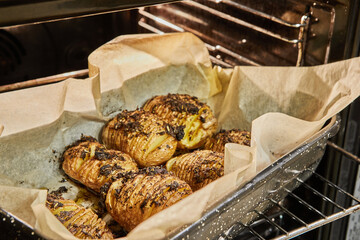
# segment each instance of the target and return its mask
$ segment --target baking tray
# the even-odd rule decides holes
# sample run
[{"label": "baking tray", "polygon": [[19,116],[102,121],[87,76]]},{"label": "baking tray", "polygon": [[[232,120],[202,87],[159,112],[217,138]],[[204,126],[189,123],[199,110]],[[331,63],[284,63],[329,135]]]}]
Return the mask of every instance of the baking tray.
[{"label": "baking tray", "polygon": [[[174,232],[169,235],[168,239],[214,239],[237,222],[246,225],[257,219],[258,215],[256,212],[262,212],[272,206],[272,202],[278,202],[285,198],[287,194],[299,186],[301,181],[305,181],[317,167],[325,151],[327,140],[336,134],[340,127],[340,118],[338,115],[331,118],[320,131],[302,145],[284,156],[268,167],[261,172],[249,182],[243,186],[238,188],[210,207],[199,220]],[[0,207],[0,232],[5,233],[7,239],[17,239],[21,236],[28,236],[32,239],[46,239],[39,233],[38,233],[30,226]],[[6,88],[1,90],[6,91],[47,84],[68,78],[72,74],[80,74],[77,72],[61,74],[53,79],[38,79],[28,83],[25,82],[10,89]],[[80,70],[81,76],[87,74],[87,70]],[[265,201],[270,198],[274,201]],[[12,228],[14,231],[7,231]],[[0,240],[2,236],[0,233]]]},{"label": "baking tray", "polygon": [[26,240],[45,239],[41,235],[36,233],[32,227],[15,216],[9,212],[8,212],[4,210],[0,207],[0,239],[28,239]]},{"label": "baking tray", "polygon": [[[226,196],[220,201],[212,206],[200,219],[190,225],[184,227],[169,235],[168,239],[216,239],[222,233],[236,223],[240,222],[245,225],[250,223],[255,220],[259,216],[256,212],[262,212],[272,206],[271,201],[266,201],[268,198],[278,202],[285,198],[288,193],[300,185],[300,180],[305,181],[317,167],[325,151],[327,140],[335,135],[338,131],[340,127],[340,118],[338,115],[333,117],[320,131],[302,145],[284,156],[261,172],[249,182],[243,186],[235,190]],[[32,239],[44,239],[44,237],[22,221],[0,207],[0,212],[2,220],[0,227],[1,233],[7,228],[10,221],[13,231],[7,233],[7,239],[14,239],[20,236],[28,236]]]},{"label": "baking tray", "polygon": [[203,216],[195,222],[171,234],[167,239],[216,239],[226,230],[236,223],[241,222],[242,225],[246,225],[254,221],[260,215],[256,214],[265,210],[273,206],[272,201],[265,201],[271,199],[278,202],[285,198],[287,194],[299,186],[301,181],[306,181],[319,164],[325,151],[327,140],[335,135],[338,131],[340,127],[340,118],[338,115],[333,117],[320,131],[302,145],[284,156],[265,169],[245,185],[235,190],[226,196],[220,201],[209,208]]}]

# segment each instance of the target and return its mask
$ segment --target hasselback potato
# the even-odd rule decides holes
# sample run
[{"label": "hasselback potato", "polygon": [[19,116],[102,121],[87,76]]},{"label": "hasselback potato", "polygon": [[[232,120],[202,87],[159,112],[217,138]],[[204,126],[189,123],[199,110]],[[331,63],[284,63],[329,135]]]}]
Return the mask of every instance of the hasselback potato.
[{"label": "hasselback potato", "polygon": [[225,144],[228,143],[237,143],[243,145],[250,146],[251,137],[250,132],[237,129],[234,129],[230,130],[220,130],[220,132],[216,134],[212,137],[208,139],[207,140],[205,144],[204,149],[212,150],[215,151],[220,152],[224,152],[225,150]]},{"label": "hasselback potato", "polygon": [[156,213],[174,204],[192,193],[192,191],[189,185],[164,169],[157,167],[142,168],[137,174],[129,175],[112,183],[110,187],[107,191],[105,203],[108,211],[111,215],[125,230],[129,231],[136,227],[140,223]]},{"label": "hasselback potato", "polygon": [[156,115],[142,110],[129,111],[124,110],[105,125],[102,131],[102,139],[104,143],[108,148],[112,148],[120,150],[128,154],[135,159],[136,162],[142,167],[159,165],[165,162],[172,157],[176,149],[177,142],[175,138],[170,135],[170,129],[168,125]]},{"label": "hasselback potato", "polygon": [[209,106],[201,102],[195,97],[184,94],[170,94],[162,96],[156,96],[146,102],[142,108],[153,113],[163,118],[167,122],[169,123],[172,128],[173,134],[179,142],[178,147],[180,149],[194,149],[202,146],[207,138],[214,134],[217,128],[217,121]]},{"label": "hasselback potato", "polygon": [[208,150],[198,150],[196,151],[178,156],[169,160],[166,165],[167,170],[173,172],[175,175],[189,184],[193,191],[197,190],[201,188],[224,175],[224,153],[216,152]]},{"label": "hasselback potato", "polygon": [[130,171],[137,171],[138,168],[136,162],[128,155],[119,151],[113,150],[108,150],[94,138],[86,136],[82,136],[80,140],[77,141],[66,149],[63,155],[63,160],[62,167],[66,174],[72,178],[82,183],[94,191],[99,192],[101,187],[108,182],[114,181],[117,177],[118,174]]},{"label": "hasselback potato", "polygon": [[67,229],[75,236],[82,239],[113,239],[113,236],[103,220],[96,215],[91,209],[87,209],[83,207],[78,206],[74,201],[61,198],[54,195],[49,194],[47,198],[46,205],[47,207]]}]

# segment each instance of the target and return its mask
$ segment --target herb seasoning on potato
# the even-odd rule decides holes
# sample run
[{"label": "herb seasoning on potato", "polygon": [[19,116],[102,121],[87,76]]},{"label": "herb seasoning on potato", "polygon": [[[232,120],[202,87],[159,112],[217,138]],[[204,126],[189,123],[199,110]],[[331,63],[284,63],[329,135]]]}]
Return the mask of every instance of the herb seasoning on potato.
[{"label": "herb seasoning on potato", "polygon": [[107,192],[105,202],[107,210],[111,215],[125,230],[130,231],[142,222],[151,216],[172,205],[191,194],[192,191],[189,185],[164,169],[159,167],[149,167],[138,170],[140,171],[136,174],[126,174],[123,178],[116,181],[111,184],[109,189],[103,191]]},{"label": "herb seasoning on potato", "polygon": [[167,162],[166,167],[168,171],[172,172],[181,179],[189,184],[193,191],[195,191],[201,188],[224,175],[224,153],[216,152],[208,150],[198,150],[193,152],[181,155],[171,159]]},{"label": "herb seasoning on potato", "polygon": [[94,191],[99,192],[101,187],[108,182],[114,181],[119,173],[130,171],[137,171],[138,168],[136,162],[128,155],[119,151],[113,150],[108,150],[94,138],[86,136],[82,136],[80,140],[77,141],[66,149],[63,155],[63,160],[62,167],[66,174],[72,178],[80,182]]},{"label": "herb seasoning on potato", "polygon": [[250,132],[237,129],[233,129],[231,130],[220,130],[220,132],[216,134],[212,137],[208,139],[207,140],[205,144],[204,149],[206,149],[219,152],[224,152],[225,150],[225,144],[228,143],[235,143],[247,146],[250,146],[251,137]]},{"label": "herb seasoning on potato", "polygon": [[55,216],[75,237],[83,239],[113,239],[113,236],[109,229],[104,221],[95,214],[91,209],[87,209],[76,204],[73,200],[69,200],[49,194],[47,197],[46,206]]},{"label": "herb seasoning on potato", "polygon": [[162,96],[156,96],[146,102],[142,108],[153,113],[161,117],[170,124],[174,135],[178,141],[178,149],[195,149],[200,147],[204,144],[206,139],[214,134],[217,128],[217,121],[209,106],[201,102],[195,97],[184,94],[170,94]]},{"label": "herb seasoning on potato", "polygon": [[143,110],[130,111],[124,110],[114,118],[107,123],[103,129],[102,134],[102,140],[107,147],[123,151],[128,154],[142,167],[161,165],[172,157],[176,149],[177,143],[176,139],[170,134],[169,125],[156,115]]}]

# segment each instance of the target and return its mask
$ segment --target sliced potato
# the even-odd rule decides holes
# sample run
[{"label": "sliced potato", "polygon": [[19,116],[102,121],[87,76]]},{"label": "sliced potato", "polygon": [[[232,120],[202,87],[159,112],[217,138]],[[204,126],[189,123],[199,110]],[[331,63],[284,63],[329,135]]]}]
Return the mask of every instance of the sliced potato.
[{"label": "sliced potato", "polygon": [[193,191],[195,191],[201,188],[224,175],[224,155],[225,154],[208,150],[200,150],[178,156],[168,161],[166,165],[167,170],[172,172],[181,179],[189,184]]},{"label": "sliced potato", "polygon": [[107,123],[103,129],[102,134],[102,139],[105,145],[109,148],[120,150],[130,155],[142,167],[153,166],[160,165],[170,159],[175,152],[177,144],[176,140],[169,132],[169,126],[155,114],[143,110],[127,111],[125,110]]},{"label": "sliced potato", "polygon": [[250,132],[237,129],[233,129],[231,130],[220,130],[220,132],[216,134],[212,137],[208,139],[207,140],[205,144],[204,149],[206,149],[219,152],[224,152],[225,150],[225,144],[228,143],[235,143],[243,145],[250,146],[251,136]]},{"label": "sliced potato", "polygon": [[55,216],[75,237],[83,239],[113,239],[113,236],[109,229],[104,221],[95,214],[91,209],[87,209],[76,204],[74,201],[61,198],[54,195],[49,194],[47,198],[46,205],[47,207]]},{"label": "sliced potato", "polygon": [[139,173],[113,182],[107,192],[105,203],[108,211],[111,215],[125,230],[130,231],[140,223],[156,213],[174,204],[192,193],[192,191],[189,185],[164,169],[157,167],[150,167],[139,170]]},{"label": "sliced potato", "polygon": [[80,137],[82,138],[67,148],[64,153],[62,167],[66,174],[72,178],[80,182],[91,189],[100,193],[100,189],[105,183],[113,181],[117,178],[117,175],[130,171],[137,171],[138,168],[136,162],[128,155],[119,151],[113,150],[108,150],[94,138],[86,136]]},{"label": "sliced potato", "polygon": [[151,112],[163,118],[166,122],[170,124],[172,135],[179,141],[178,146],[179,149],[195,149],[200,147],[204,144],[206,139],[214,134],[217,128],[217,121],[209,106],[201,102],[195,97],[184,94],[167,94],[169,95],[156,96],[146,102],[143,109]]}]

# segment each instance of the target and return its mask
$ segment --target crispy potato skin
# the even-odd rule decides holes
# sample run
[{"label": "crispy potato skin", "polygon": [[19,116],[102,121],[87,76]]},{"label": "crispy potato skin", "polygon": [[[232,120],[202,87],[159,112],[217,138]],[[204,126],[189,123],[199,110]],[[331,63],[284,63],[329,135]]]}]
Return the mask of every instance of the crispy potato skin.
[{"label": "crispy potato skin", "polygon": [[216,134],[212,137],[208,139],[207,140],[205,144],[204,149],[210,150],[218,152],[225,152],[225,144],[228,143],[235,143],[247,146],[250,146],[251,136],[250,132],[237,129],[234,129],[230,130],[220,130],[220,132]]},{"label": "crispy potato skin", "polygon": [[130,177],[115,181],[110,187],[107,193],[105,202],[107,210],[111,215],[125,230],[130,231],[146,219],[158,212],[172,205],[191,194],[192,191],[189,185],[164,169],[156,167],[151,167],[142,169],[136,174]]},{"label": "crispy potato skin", "polygon": [[113,236],[103,220],[96,215],[91,209],[87,209],[83,207],[78,206],[74,201],[61,198],[52,195],[48,195],[46,203],[47,208],[52,212],[55,216],[75,237],[83,239],[113,239]]},{"label": "crispy potato skin", "polygon": [[193,191],[195,191],[201,188],[224,175],[224,153],[216,152],[208,150],[200,150],[178,156],[168,161],[166,165],[167,170],[173,172],[175,175],[189,184]]},{"label": "crispy potato skin", "polygon": [[153,113],[161,117],[170,124],[173,134],[179,142],[178,143],[178,149],[196,149],[204,145],[206,139],[214,134],[217,128],[217,121],[209,106],[201,102],[195,97],[184,94],[167,94],[169,95],[156,96],[146,102],[142,108]]},{"label": "crispy potato skin", "polygon": [[103,129],[102,134],[102,139],[105,145],[109,148],[120,150],[128,154],[135,159],[136,162],[142,167],[153,166],[160,165],[170,159],[176,150],[177,142],[175,138],[170,135],[168,131],[169,127],[163,120],[154,114],[143,110],[127,111],[125,110],[107,123]]},{"label": "crispy potato skin", "polygon": [[137,171],[138,169],[136,162],[128,155],[119,151],[113,150],[108,150],[101,144],[91,137],[82,136],[82,138],[71,146],[69,146],[63,155],[63,160],[62,167],[66,174],[72,178],[80,182],[91,189],[100,193],[100,189],[105,183],[113,181],[116,179],[118,174],[129,171]]}]

